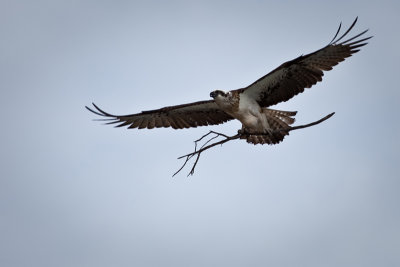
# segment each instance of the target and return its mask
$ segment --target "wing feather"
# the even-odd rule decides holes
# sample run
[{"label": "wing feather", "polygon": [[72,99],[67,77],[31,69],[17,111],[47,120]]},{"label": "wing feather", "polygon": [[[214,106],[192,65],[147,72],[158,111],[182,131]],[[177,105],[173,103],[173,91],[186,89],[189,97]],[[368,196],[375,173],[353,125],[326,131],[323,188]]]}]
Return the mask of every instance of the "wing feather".
[{"label": "wing feather", "polygon": [[163,125],[162,120],[159,116],[155,116],[154,119],[156,129],[157,128],[162,127]]},{"label": "wing feather", "polygon": [[286,62],[271,72],[256,81],[247,87],[236,90],[254,99],[263,107],[267,107],[290,99],[294,96],[304,91],[305,88],[309,88],[321,81],[324,74],[323,71],[329,71],[340,62],[344,61],[346,58],[359,51],[359,48],[367,44],[367,40],[373,37],[371,36],[357,40],[355,39],[366,33],[368,29],[346,40],[339,43],[351,30],[357,22],[357,17],[344,34],[338,37],[341,28],[341,24],[333,39],[328,45],[321,49],[309,54],[301,56],[293,60]]},{"label": "wing feather", "polygon": [[208,101],[202,101],[186,104],[166,107],[154,110],[144,111],[140,113],[128,115],[115,115],[105,112],[92,102],[94,109],[85,106],[88,110],[97,115],[104,117],[104,119],[99,119],[109,121],[107,124],[117,124],[116,127],[128,126],[129,129],[134,128],[142,129],[146,128],[148,129],[164,127],[171,127],[175,129],[180,129],[194,127],[220,124],[233,119],[230,115],[221,110],[213,100]]}]

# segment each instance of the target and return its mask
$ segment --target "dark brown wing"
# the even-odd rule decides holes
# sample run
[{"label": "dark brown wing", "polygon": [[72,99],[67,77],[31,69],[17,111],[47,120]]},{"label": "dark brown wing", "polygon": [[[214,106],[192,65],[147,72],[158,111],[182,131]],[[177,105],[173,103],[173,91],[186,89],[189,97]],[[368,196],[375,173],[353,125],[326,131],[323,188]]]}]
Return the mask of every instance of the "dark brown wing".
[{"label": "dark brown wing", "polygon": [[369,30],[366,30],[359,34],[345,41],[338,42],[347,35],[357,22],[357,17],[352,25],[340,38],[336,39],[341,28],[341,23],[334,38],[328,45],[321,49],[307,55],[303,55],[295,59],[285,63],[247,87],[237,90],[240,92],[249,96],[254,99],[263,107],[267,107],[288,100],[294,96],[304,91],[304,88],[308,88],[320,81],[322,81],[323,71],[331,70],[333,67],[346,58],[359,51],[359,48],[367,44],[367,40],[373,36],[353,41],[364,34]]},{"label": "dark brown wing", "polygon": [[115,115],[105,112],[93,103],[92,103],[96,111],[86,106],[87,109],[95,114],[107,118],[100,120],[110,121],[106,124],[119,124],[115,127],[130,126],[127,128],[140,128],[138,129],[146,128],[148,129],[164,127],[171,127],[175,129],[180,129],[192,127],[221,124],[234,118],[221,110],[213,100],[208,101],[202,101],[186,104],[166,107],[159,109],[147,111],[144,111],[140,113],[128,115]]}]

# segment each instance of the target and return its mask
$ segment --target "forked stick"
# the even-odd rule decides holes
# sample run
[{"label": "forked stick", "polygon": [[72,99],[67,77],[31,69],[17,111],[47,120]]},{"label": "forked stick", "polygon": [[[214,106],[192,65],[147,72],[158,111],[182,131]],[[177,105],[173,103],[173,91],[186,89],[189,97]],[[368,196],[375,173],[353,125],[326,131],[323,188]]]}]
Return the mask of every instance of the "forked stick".
[{"label": "forked stick", "polygon": [[[185,167],[188,162],[193,156],[197,156],[195,161],[190,171],[187,176],[193,175],[196,166],[199,160],[201,153],[217,145],[221,145],[227,142],[232,140],[239,139],[242,137],[246,138],[252,135],[269,135],[283,131],[287,133],[291,131],[305,128],[313,126],[318,124],[328,119],[335,114],[334,112],[314,122],[308,124],[291,127],[283,128],[276,130],[271,133],[253,133],[251,134],[243,132],[239,130],[237,134],[232,136],[228,136],[224,134],[213,131],[209,131],[208,133],[204,135],[200,138],[194,141],[195,143],[195,147],[194,152],[181,156],[178,159],[186,158],[185,161],[179,170],[174,173],[173,176],[177,174]],[[198,143],[205,138],[213,133],[215,135],[210,138],[201,146],[199,150],[197,150]],[[213,140],[221,136],[225,138],[220,141],[214,143],[208,144]]]}]

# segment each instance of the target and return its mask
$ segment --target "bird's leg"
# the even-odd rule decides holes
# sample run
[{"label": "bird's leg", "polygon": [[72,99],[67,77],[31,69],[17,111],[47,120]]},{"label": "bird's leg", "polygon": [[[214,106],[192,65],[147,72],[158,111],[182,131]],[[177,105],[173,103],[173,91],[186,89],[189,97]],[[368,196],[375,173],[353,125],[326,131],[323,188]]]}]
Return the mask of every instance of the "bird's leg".
[{"label": "bird's leg", "polygon": [[269,124],[267,117],[265,113],[261,113],[260,118],[260,120],[262,124],[263,131],[264,133],[269,135],[271,136],[273,135],[273,131]]},{"label": "bird's leg", "polygon": [[269,135],[272,136],[273,134],[273,130],[270,128],[266,128],[265,130],[264,128],[264,133]]}]

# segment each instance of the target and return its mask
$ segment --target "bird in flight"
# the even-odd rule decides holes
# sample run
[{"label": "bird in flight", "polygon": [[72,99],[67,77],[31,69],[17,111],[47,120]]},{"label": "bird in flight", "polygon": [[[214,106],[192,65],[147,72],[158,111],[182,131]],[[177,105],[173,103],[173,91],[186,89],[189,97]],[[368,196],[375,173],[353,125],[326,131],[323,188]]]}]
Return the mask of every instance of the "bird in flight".
[{"label": "bird in flight", "polygon": [[165,107],[128,115],[115,115],[105,112],[92,102],[94,108],[85,107],[90,111],[100,116],[110,124],[117,124],[116,127],[128,126],[128,128],[149,129],[164,127],[170,127],[177,129],[221,124],[234,119],[239,120],[242,124],[241,132],[246,133],[247,142],[254,144],[277,144],[289,133],[278,129],[285,129],[294,122],[295,111],[286,111],[271,109],[267,107],[289,100],[298,94],[303,92],[305,88],[309,88],[321,81],[325,71],[329,71],[336,65],[360,50],[359,48],[367,44],[367,40],[373,37],[359,38],[369,30],[366,30],[346,40],[341,40],[349,33],[356,23],[358,18],[356,18],[349,28],[338,38],[341,27],[341,23],[331,43],[312,53],[300,56],[284,63],[272,71],[246,87],[226,92],[218,89],[210,93],[211,100],[200,101],[191,103]]}]

